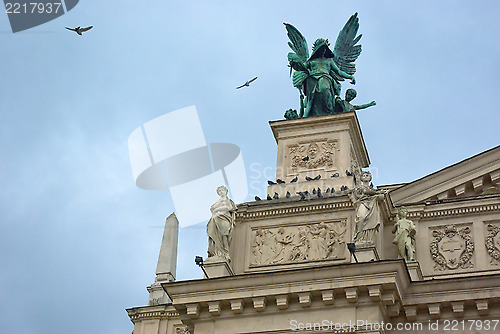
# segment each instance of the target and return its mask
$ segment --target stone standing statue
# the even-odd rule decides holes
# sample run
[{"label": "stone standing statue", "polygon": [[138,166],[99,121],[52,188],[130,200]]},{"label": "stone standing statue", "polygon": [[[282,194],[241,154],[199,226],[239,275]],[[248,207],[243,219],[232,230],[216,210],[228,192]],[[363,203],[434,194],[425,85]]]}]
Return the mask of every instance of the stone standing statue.
[{"label": "stone standing statue", "polygon": [[229,246],[231,242],[232,235],[235,219],[235,215],[237,208],[232,200],[227,196],[228,190],[224,185],[217,188],[217,193],[221,198],[211,206],[212,217],[210,219],[207,225],[208,245],[208,258],[215,257],[219,257],[230,261],[229,252]]},{"label": "stone standing statue", "polygon": [[392,231],[395,235],[393,243],[397,245],[398,249],[399,256],[407,261],[414,261],[415,247],[415,240],[416,228],[413,222],[406,218],[408,213],[407,209],[405,207],[401,207],[398,211],[398,214],[396,218],[396,222]]},{"label": "stone standing statue", "polygon": [[361,184],[357,185],[353,189],[349,191],[349,195],[354,205],[356,211],[355,226],[353,240],[356,246],[371,246],[375,244],[375,236],[381,222],[381,216],[378,202],[384,198],[384,192],[376,190],[370,185],[372,178],[370,171],[362,171],[360,176]]},{"label": "stone standing statue", "polygon": [[376,105],[376,101],[371,101],[371,102],[367,104],[357,105],[352,105],[350,102],[356,97],[357,93],[355,89],[350,88],[346,90],[345,96],[345,100],[343,100],[339,97],[336,98],[335,104],[335,108],[336,112],[340,113],[345,112],[350,112],[352,111],[365,109],[372,106]]},{"label": "stone standing statue", "polygon": [[359,20],[355,12],[350,18],[339,34],[333,52],[329,47],[328,40],[320,38],[314,42],[311,56],[309,56],[307,42],[303,35],[291,24],[284,23],[290,40],[288,44],[293,51],[288,54],[290,75],[294,69],[293,78],[293,85],[300,90],[301,106],[299,117],[315,116],[335,113],[335,98],[340,95],[341,88],[340,81],[350,79],[352,84],[355,84],[354,74],[356,70],[354,62],[361,53],[361,45],[356,45],[362,36],[356,36],[359,26]]}]

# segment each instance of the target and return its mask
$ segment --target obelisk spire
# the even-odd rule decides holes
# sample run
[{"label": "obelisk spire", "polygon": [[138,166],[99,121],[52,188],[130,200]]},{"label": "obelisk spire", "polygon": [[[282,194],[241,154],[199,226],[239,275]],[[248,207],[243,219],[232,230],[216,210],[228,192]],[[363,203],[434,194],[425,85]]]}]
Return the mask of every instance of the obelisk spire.
[{"label": "obelisk spire", "polygon": [[147,288],[149,292],[149,305],[155,305],[168,303],[170,300],[160,284],[163,283],[175,281],[176,271],[177,253],[178,237],[179,223],[174,212],[167,217],[166,221],[157,265],[155,282]]},{"label": "obelisk spire", "polygon": [[176,274],[177,249],[178,241],[178,237],[179,223],[174,212],[166,219],[162,242],[159,255],[156,271],[156,281],[174,281]]}]

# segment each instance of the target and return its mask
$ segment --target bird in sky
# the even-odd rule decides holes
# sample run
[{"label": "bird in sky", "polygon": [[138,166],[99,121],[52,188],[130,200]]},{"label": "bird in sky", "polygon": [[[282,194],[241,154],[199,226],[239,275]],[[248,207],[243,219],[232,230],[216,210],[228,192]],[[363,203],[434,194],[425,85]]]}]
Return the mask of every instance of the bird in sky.
[{"label": "bird in sky", "polygon": [[257,77],[254,77],[254,78],[248,81],[242,85],[235,88],[238,89],[245,87],[249,87],[250,83],[251,83],[257,79]]},{"label": "bird in sky", "polygon": [[90,30],[93,26],[85,27],[87,28],[82,28],[79,26],[75,28],[70,28],[66,27],[67,30],[68,28],[68,30],[76,32],[78,35],[82,35],[82,31],[83,32]]}]

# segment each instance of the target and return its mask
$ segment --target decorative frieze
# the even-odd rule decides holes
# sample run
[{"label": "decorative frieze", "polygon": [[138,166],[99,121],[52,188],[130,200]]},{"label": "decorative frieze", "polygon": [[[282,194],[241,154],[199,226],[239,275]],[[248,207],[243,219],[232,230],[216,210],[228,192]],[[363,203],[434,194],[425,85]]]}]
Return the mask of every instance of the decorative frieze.
[{"label": "decorative frieze", "polygon": [[488,233],[485,239],[485,245],[488,253],[490,257],[490,264],[496,266],[500,265],[500,227],[492,224],[488,224],[487,227]]},{"label": "decorative frieze", "polygon": [[325,222],[308,224],[255,229],[252,231],[251,254],[250,267],[269,265],[296,263],[300,262],[344,259],[346,237],[347,223],[346,219],[335,222]]},{"label": "decorative frieze", "polygon": [[337,147],[337,141],[327,140],[321,141],[313,141],[306,143],[300,143],[288,146],[288,157],[290,155],[292,172],[294,173],[316,169],[320,169],[332,170],[334,167],[334,158]]},{"label": "decorative frieze", "polygon": [[430,244],[430,251],[432,259],[435,263],[434,268],[436,271],[440,271],[471,268],[475,265],[471,262],[474,250],[474,243],[472,239],[470,226],[459,227],[459,225],[453,224],[434,228],[431,231],[433,239]]}]

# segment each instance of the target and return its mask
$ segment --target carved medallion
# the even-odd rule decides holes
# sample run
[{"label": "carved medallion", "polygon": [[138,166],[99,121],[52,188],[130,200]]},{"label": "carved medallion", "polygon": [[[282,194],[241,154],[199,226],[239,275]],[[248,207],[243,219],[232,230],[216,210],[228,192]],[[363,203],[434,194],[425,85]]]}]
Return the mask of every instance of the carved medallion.
[{"label": "carved medallion", "polygon": [[299,225],[257,229],[253,231],[251,249],[251,266],[259,266],[314,261],[319,261],[344,258],[345,246],[345,235],[347,222],[344,220],[338,222],[316,223],[305,225]]},{"label": "carved medallion", "polygon": [[459,269],[459,268],[463,269],[473,267],[471,260],[474,250],[474,243],[470,235],[471,231],[470,227],[466,226],[458,229],[457,225],[448,225],[433,231],[432,232],[433,239],[430,245],[430,252],[435,264],[434,269],[439,271]]},{"label": "carved medallion", "polygon": [[491,258],[490,264],[495,265],[500,265],[500,227],[496,226],[497,225],[488,224],[487,229],[489,232],[485,240],[486,249]]},{"label": "carved medallion", "polygon": [[337,144],[336,141],[318,141],[314,142],[306,143],[291,146],[288,148],[291,159],[291,166],[294,171],[298,171],[321,168],[332,169],[334,166],[334,155]]}]

